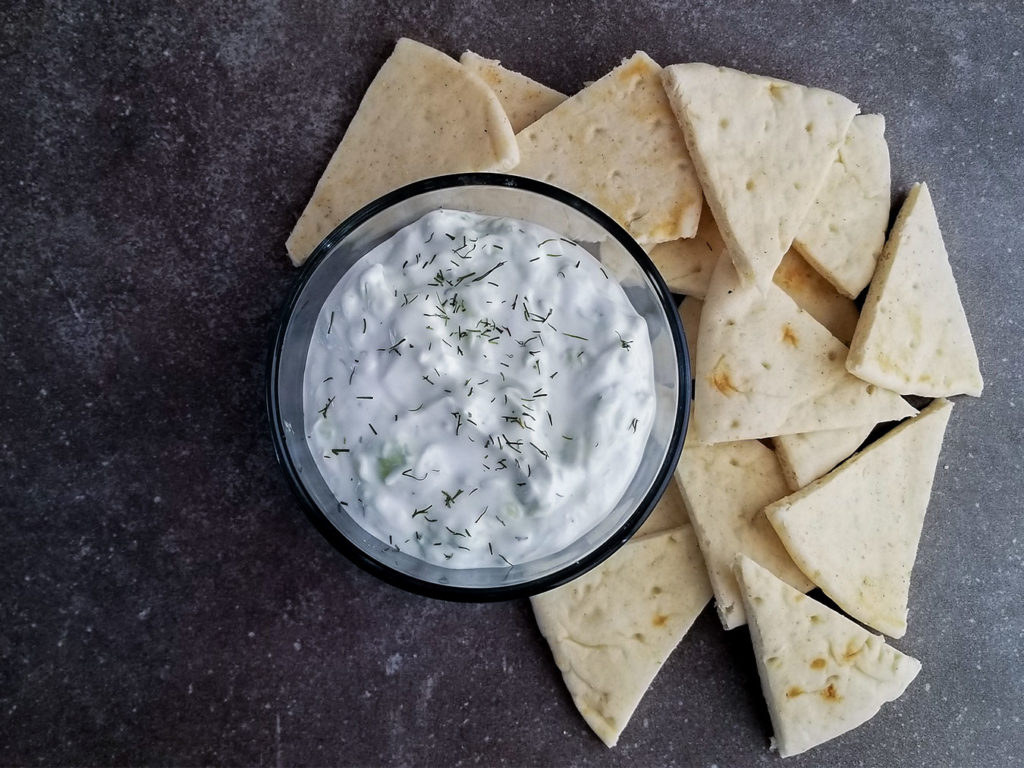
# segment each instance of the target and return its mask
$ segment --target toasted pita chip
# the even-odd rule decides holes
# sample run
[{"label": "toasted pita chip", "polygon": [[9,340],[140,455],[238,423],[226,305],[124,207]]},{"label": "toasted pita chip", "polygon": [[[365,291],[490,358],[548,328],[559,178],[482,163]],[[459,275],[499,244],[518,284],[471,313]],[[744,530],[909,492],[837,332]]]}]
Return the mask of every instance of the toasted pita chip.
[{"label": "toasted pita chip", "polygon": [[689,359],[691,373],[692,377],[696,369],[696,354],[701,313],[703,306],[703,301],[688,296],[680,305],[678,310],[682,321]]},{"label": "toasted pita chip", "polygon": [[775,732],[774,741],[781,757],[794,756],[865,723],[879,711],[882,704],[899,698],[920,671],[920,662],[885,644],[884,638],[870,633],[832,609],[804,595],[749,558],[741,557],[736,566],[749,621],[750,632],[763,692]]},{"label": "toasted pita chip", "polygon": [[817,198],[800,227],[793,244],[810,264],[845,296],[855,299],[869,283],[885,241],[890,205],[890,167],[888,147],[884,137],[885,123],[882,115],[857,115],[853,120]]},{"label": "toasted pita chip", "polygon": [[671,291],[700,299],[704,297],[710,277],[719,258],[725,251],[725,246],[709,208],[704,204],[697,231],[693,238],[679,239],[659,244],[650,249],[649,255]]},{"label": "toasted pita chip", "polygon": [[573,700],[586,722],[608,747],[614,746],[651,682],[709,600],[712,593],[691,526],[686,526],[629,542],[604,563],[583,576],[559,588],[530,598],[540,631],[547,640]]},{"label": "toasted pita chip", "polygon": [[824,475],[848,457],[864,443],[876,425],[803,433],[772,437],[772,443],[788,486],[795,491]]},{"label": "toasted pita chip", "polygon": [[647,519],[634,536],[633,540],[645,536],[652,535],[681,527],[690,523],[683,499],[677,483],[674,478],[669,483],[665,492]]},{"label": "toasted pita chip", "polygon": [[855,376],[902,393],[936,397],[964,394],[979,396],[984,388],[977,355],[941,234],[928,188],[924,183],[913,186],[900,212],[878,264],[851,347],[847,367]]},{"label": "toasted pita chip", "polygon": [[813,585],[792,561],[762,511],[766,505],[786,495],[788,490],[773,452],[756,440],[707,446],[684,446],[676,474],[708,571],[720,620],[727,630],[743,625],[746,619],[733,568],[736,556],[743,553],[765,563],[798,589],[809,590]]},{"label": "toasted pita chip", "polygon": [[845,371],[846,347],[774,284],[765,297],[753,286],[741,283],[730,261],[723,258],[716,267],[701,315],[696,363],[693,431],[698,442],[711,443],[865,425],[901,419],[914,413],[914,409],[895,393],[865,383]]},{"label": "toasted pita chip", "polygon": [[744,282],[753,283],[765,292],[782,257],[789,248],[821,186],[858,107],[847,99],[831,92],[700,63],[674,65],[663,70],[663,81],[673,110],[679,120],[705,195],[732,258]]},{"label": "toasted pita chip", "polygon": [[368,89],[343,138],[286,243],[293,264],[300,265],[327,234],[344,219],[380,195],[412,181],[439,174],[478,171],[504,171],[515,167],[519,157],[514,135],[497,97],[482,80],[447,55],[424,45],[402,37]]},{"label": "toasted pita chip", "polygon": [[490,86],[501,103],[512,127],[513,131],[517,133],[563,102],[567,97],[563,94],[521,74],[501,66],[500,61],[483,58],[475,53],[466,50],[460,58],[460,63],[478,76]]},{"label": "toasted pita chip", "polygon": [[910,579],[939,454],[952,403],[938,399],[916,416],[902,424],[827,475],[795,493],[768,506],[765,512],[791,556],[804,573],[844,610],[858,620],[894,638],[902,637],[906,630]]},{"label": "toasted pita chip", "polygon": [[580,91],[517,135],[522,159],[515,173],[547,181],[584,197],[608,213],[642,243],[657,243],[695,235],[701,210],[701,190],[681,132],[674,118],[660,82],[660,67],[643,52],[638,52],[607,75]]},{"label": "toasted pita chip", "polygon": [[848,345],[852,339],[859,315],[857,308],[852,300],[842,295],[794,250],[790,249],[783,258],[773,278],[774,283],[780,287],[803,309],[826,328],[844,344]]}]

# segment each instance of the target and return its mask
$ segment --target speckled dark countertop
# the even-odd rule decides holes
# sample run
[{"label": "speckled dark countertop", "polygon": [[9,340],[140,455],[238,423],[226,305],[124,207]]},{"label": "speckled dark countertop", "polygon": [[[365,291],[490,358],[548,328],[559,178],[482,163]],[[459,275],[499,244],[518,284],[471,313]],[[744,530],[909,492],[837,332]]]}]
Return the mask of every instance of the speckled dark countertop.
[{"label": "speckled dark countertop", "polygon": [[1024,10],[1019,3],[764,3],[740,9],[716,2],[573,3],[572,8],[500,2],[363,3],[243,2],[192,4],[11,1],[0,10],[0,232],[4,261],[0,280],[0,764],[719,765],[779,764],[766,748],[770,729],[744,629],[724,634],[709,606],[658,677],[615,751],[600,745],[574,709],[525,602],[462,606],[415,597],[374,581],[331,549],[301,514],[273,458],[263,403],[265,355],[278,308],[295,274],[284,257],[284,240],[367,85],[399,35],[410,35],[456,55],[467,46],[570,93],[641,47],[662,63],[700,59],[832,88],[887,117],[896,199],[918,178],[931,186],[987,381],[983,399],[959,401],[946,436],[912,587],[910,631],[896,646],[922,659],[924,670],[905,695],[869,724],[786,765],[1008,766],[1024,760],[1024,612],[1021,322],[1024,288],[1021,258]]}]

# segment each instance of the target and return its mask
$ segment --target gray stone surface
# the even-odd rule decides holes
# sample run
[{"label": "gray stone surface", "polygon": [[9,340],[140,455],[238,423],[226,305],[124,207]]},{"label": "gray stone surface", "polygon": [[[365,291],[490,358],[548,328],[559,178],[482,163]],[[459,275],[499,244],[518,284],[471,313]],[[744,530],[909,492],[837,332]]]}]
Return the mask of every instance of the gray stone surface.
[{"label": "gray stone surface", "polygon": [[918,178],[930,183],[987,380],[984,398],[958,402],[944,446],[913,584],[909,634],[896,645],[924,662],[919,680],[871,723],[786,765],[1010,766],[1024,757],[1022,455],[1021,256],[1024,11],[1019,3],[618,3],[388,2],[75,3],[10,0],[0,10],[0,239],[4,255],[0,294],[0,764],[760,765],[779,761],[767,748],[770,728],[744,630],[723,634],[709,607],[663,669],[616,750],[605,749],[577,716],[525,602],[462,606],[417,598],[376,582],[334,552],[304,519],[273,459],[263,401],[265,353],[278,308],[294,275],[284,256],[283,241],[375,71],[402,34],[456,53],[469,46],[570,93],[640,47],[662,63],[700,59],[833,88],[887,117],[896,199]]}]

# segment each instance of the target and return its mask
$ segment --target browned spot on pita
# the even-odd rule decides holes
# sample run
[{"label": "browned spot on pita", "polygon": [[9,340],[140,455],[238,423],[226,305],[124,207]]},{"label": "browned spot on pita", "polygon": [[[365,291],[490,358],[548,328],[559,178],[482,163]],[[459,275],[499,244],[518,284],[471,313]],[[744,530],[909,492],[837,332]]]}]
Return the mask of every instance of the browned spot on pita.
[{"label": "browned spot on pita", "polygon": [[652,625],[656,627],[661,627],[665,625],[669,617],[663,614],[655,614],[652,619]]},{"label": "browned spot on pita", "polygon": [[789,344],[795,348],[798,347],[798,338],[792,327],[788,323],[783,325],[782,332],[782,338],[783,342]]},{"label": "browned spot on pita", "polygon": [[731,380],[730,373],[727,366],[720,360],[713,369],[709,378],[711,385],[722,394],[726,396],[730,396],[741,392],[734,384]]},{"label": "browned spot on pita", "polygon": [[820,657],[816,658],[810,662],[810,667],[813,669],[823,669],[826,665],[826,660]]},{"label": "browned spot on pita", "polygon": [[633,79],[647,76],[657,70],[652,70],[651,66],[642,58],[637,58],[631,62],[619,72],[618,76],[621,81],[625,82]]},{"label": "browned spot on pita", "polygon": [[787,698],[793,698],[803,694],[805,692],[800,688],[795,686],[791,688],[786,692]]},{"label": "browned spot on pita", "polygon": [[848,644],[847,648],[843,655],[845,660],[850,661],[856,657],[862,650],[863,646],[856,647],[851,644]]},{"label": "browned spot on pita", "polygon": [[501,78],[499,72],[489,67],[485,67],[481,69],[473,69],[474,74],[480,77],[491,86],[496,89],[501,83]]},{"label": "browned spot on pita", "polygon": [[821,692],[821,696],[827,700],[832,701],[838,701],[840,697],[839,696],[833,684],[829,683]]}]

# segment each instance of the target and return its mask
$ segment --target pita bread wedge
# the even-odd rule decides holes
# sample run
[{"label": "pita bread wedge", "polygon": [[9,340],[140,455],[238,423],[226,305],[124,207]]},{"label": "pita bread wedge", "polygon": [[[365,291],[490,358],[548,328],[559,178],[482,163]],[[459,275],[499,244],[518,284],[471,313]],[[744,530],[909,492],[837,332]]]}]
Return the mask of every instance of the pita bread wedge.
[{"label": "pita bread wedge", "polygon": [[483,80],[494,92],[501,104],[509,120],[513,131],[517,133],[563,102],[567,97],[563,94],[521,74],[501,66],[500,61],[483,58],[475,53],[466,50],[460,57],[460,63]]},{"label": "pita bread wedge", "polygon": [[799,230],[793,244],[809,263],[845,296],[853,299],[860,294],[870,281],[883,246],[889,219],[890,195],[890,165],[888,147],[884,137],[885,121],[881,115],[869,114],[855,117],[828,173],[825,182]]},{"label": "pita bread wedge", "polygon": [[939,454],[952,403],[938,399],[914,418],[906,421],[825,476],[793,494],[768,506],[764,511],[794,561],[804,573],[846,612],[860,621],[894,638],[902,637],[906,631],[910,579]]},{"label": "pita bread wedge", "polygon": [[768,565],[799,590],[808,591],[813,585],[792,561],[762,511],[764,506],[786,495],[788,489],[773,451],[755,440],[704,446],[684,446],[676,473],[714,591],[719,618],[726,630],[744,625],[746,618],[733,567],[737,554],[746,554]]},{"label": "pita bread wedge", "polygon": [[876,425],[777,436],[771,439],[788,487],[795,491],[822,476],[848,457],[864,443]]},{"label": "pita bread wedge", "polygon": [[819,274],[794,249],[790,249],[783,258],[773,278],[773,282],[787,293],[798,305],[824,326],[838,339],[844,344],[848,345],[852,339],[859,315],[857,308],[852,300],[839,294],[832,285]]},{"label": "pita bread wedge", "polygon": [[776,269],[816,197],[858,106],[836,93],[721,67],[695,63],[674,65],[663,70],[663,80],[669,100],[681,126],[707,201],[743,282],[754,283],[765,292]]},{"label": "pita bread wedge", "polygon": [[695,235],[703,197],[682,135],[661,86],[659,65],[639,51],[614,70],[553,109],[517,135],[522,159],[514,172],[555,184],[591,201],[624,226],[639,242],[652,244]]},{"label": "pita bread wedge", "polygon": [[741,557],[736,567],[749,620],[750,632],[763,692],[775,732],[774,742],[782,758],[802,753],[865,723],[879,711],[882,705],[899,698],[921,670],[920,662],[887,645],[882,637],[870,633],[832,609],[804,595],[749,558]]},{"label": "pita bread wedge", "polygon": [[540,631],[548,641],[556,663],[582,717],[607,746],[614,746],[654,677],[710,599],[711,591],[691,526],[686,526],[629,542],[604,563],[583,576],[559,588],[530,598]]},{"label": "pita bread wedge", "polygon": [[677,483],[674,478],[669,483],[665,492],[647,519],[633,537],[634,541],[641,537],[655,534],[681,527],[690,523],[683,499]]},{"label": "pita bread wedge", "polygon": [[723,258],[717,265],[702,309],[696,362],[693,437],[704,444],[865,425],[901,419],[914,413],[914,409],[895,393],[868,384],[849,374],[844,366],[847,348],[774,284],[764,297],[754,286],[742,284],[729,260]]},{"label": "pita bread wedge", "polygon": [[691,377],[696,369],[696,354],[701,313],[703,306],[703,301],[688,296],[679,306],[679,312],[683,327],[689,358]]},{"label": "pita bread wedge", "polygon": [[367,90],[356,113],[286,243],[291,260],[298,266],[334,227],[365,204],[388,191],[419,179],[445,173],[511,170],[520,158],[513,132],[497,97],[482,80],[447,55],[422,44],[402,37]]},{"label": "pita bread wedge", "polygon": [[709,208],[705,203],[702,211],[698,228],[695,237],[675,240],[659,244],[650,249],[649,254],[656,267],[669,288],[674,292],[701,299],[705,296],[710,277],[719,258],[725,251],[725,246]]},{"label": "pita bread wedge", "polygon": [[927,186],[921,182],[912,188],[898,216],[875,272],[851,346],[847,368],[858,377],[905,394],[939,397],[961,394],[980,396],[983,385],[976,352]]}]

